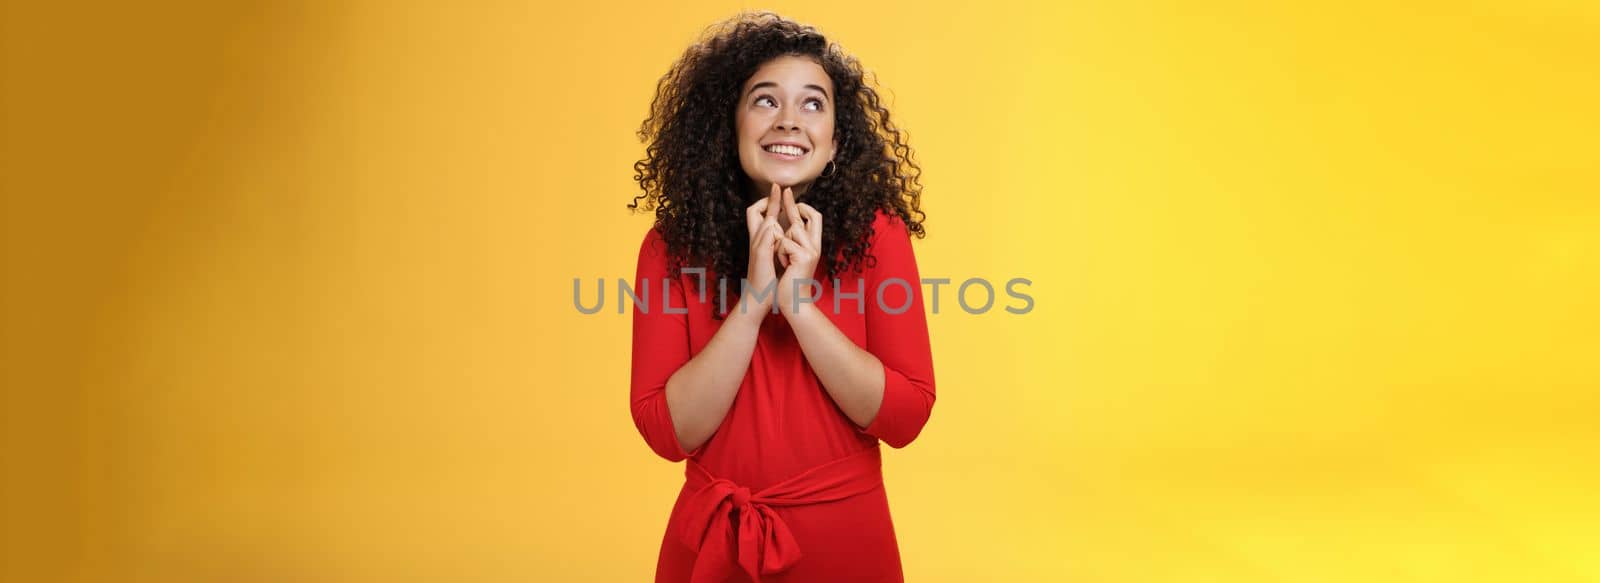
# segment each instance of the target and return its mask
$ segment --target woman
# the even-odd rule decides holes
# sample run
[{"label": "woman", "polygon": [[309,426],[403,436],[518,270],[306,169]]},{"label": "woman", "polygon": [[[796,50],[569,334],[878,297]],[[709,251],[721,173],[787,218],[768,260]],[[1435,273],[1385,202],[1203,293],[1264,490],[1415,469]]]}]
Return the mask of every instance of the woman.
[{"label": "woman", "polygon": [[639,252],[636,286],[658,293],[634,309],[631,412],[648,446],[669,461],[687,460],[685,481],[670,517],[658,560],[656,581],[900,581],[903,577],[881,472],[878,441],[903,448],[921,432],[934,402],[934,380],[920,282],[909,236],[923,236],[918,166],[858,63],[814,29],[769,13],[743,14],[710,29],[662,78],[640,137],[647,143],[646,158],[634,165],[642,191],[629,208],[655,211],[656,219]]}]

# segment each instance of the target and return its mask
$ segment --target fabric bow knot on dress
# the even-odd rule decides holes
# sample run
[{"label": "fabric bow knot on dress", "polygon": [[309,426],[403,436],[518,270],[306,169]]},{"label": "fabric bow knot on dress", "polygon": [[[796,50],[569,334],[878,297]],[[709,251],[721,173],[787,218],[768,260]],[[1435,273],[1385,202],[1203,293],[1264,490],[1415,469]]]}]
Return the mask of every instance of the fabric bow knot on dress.
[{"label": "fabric bow knot on dress", "polygon": [[691,459],[686,470],[688,485],[693,491],[687,501],[689,511],[679,533],[680,540],[698,553],[691,578],[692,583],[717,583],[725,580],[735,567],[742,569],[754,582],[760,582],[762,576],[780,573],[792,566],[803,556],[788,526],[773,507],[812,505],[841,500],[882,487],[881,458],[877,446],[853,454],[812,468],[757,492],[726,479],[714,477],[698,463]]}]

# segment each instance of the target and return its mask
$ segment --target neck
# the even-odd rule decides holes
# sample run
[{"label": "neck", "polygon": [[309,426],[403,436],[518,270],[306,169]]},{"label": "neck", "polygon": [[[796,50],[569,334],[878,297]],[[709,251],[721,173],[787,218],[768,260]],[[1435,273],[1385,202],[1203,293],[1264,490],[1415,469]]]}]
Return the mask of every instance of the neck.
[{"label": "neck", "polygon": [[[772,183],[763,181],[751,181],[751,190],[747,197],[747,203],[752,203],[770,195],[771,191]],[[797,202],[808,191],[811,183],[807,182],[786,187],[792,189]]]}]

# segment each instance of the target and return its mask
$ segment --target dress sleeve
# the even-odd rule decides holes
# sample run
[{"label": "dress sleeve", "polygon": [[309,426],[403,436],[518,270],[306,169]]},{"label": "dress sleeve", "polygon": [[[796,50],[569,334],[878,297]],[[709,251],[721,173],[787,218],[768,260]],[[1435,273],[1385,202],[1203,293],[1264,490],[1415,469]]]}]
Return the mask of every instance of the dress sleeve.
[{"label": "dress sleeve", "polygon": [[866,306],[866,350],[878,358],[883,365],[885,384],[880,410],[865,431],[893,447],[902,448],[914,440],[929,419],[935,399],[935,386],[930,344],[919,274],[907,229],[898,216],[884,213],[877,218],[870,252],[877,260],[866,269],[866,286],[863,290]]},{"label": "dress sleeve", "polygon": [[[642,303],[647,301],[648,313],[635,306],[633,314],[630,403],[633,421],[645,441],[655,453],[670,461],[680,461],[699,452],[684,452],[677,438],[666,400],[665,387],[669,378],[691,358],[687,315],[666,313],[664,305],[687,306],[681,280],[677,281],[667,290],[663,282],[668,279],[669,264],[665,242],[653,228],[647,234],[640,248],[634,288]],[[642,292],[645,285],[649,285],[649,298]],[[663,291],[673,297],[662,298]]]}]

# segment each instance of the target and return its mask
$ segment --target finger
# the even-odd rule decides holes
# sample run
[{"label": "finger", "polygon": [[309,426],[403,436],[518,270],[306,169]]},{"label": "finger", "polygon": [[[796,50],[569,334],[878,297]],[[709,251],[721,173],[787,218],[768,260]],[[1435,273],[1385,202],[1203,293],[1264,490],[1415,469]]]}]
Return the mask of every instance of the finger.
[{"label": "finger", "polygon": [[786,188],[783,192],[783,196],[782,200],[784,212],[791,225],[799,224],[803,221],[797,208],[793,193],[792,188]]},{"label": "finger", "polygon": [[771,219],[776,219],[781,202],[781,190],[778,184],[774,182],[769,196],[767,199],[767,207],[764,209],[766,218]]},{"label": "finger", "polygon": [[809,233],[804,225],[798,221],[792,222],[785,234],[787,239],[793,240],[798,243],[807,248],[812,247]]},{"label": "finger", "polygon": [[760,230],[765,231],[769,229],[777,229],[781,235],[782,230],[781,226],[775,217],[768,216],[763,218],[759,228]]},{"label": "finger", "polygon": [[780,241],[784,238],[781,226],[774,220],[769,219],[769,224],[766,231],[767,245],[766,247],[769,253],[777,249]]},{"label": "finger", "polygon": [[822,214],[810,205],[801,202],[798,206],[803,216],[806,220],[806,227],[811,241],[819,246],[822,240],[823,220]]},{"label": "finger", "polygon": [[762,199],[758,204],[761,204],[761,228],[765,229],[767,224],[777,224],[778,213],[781,206],[781,199],[778,195],[778,191],[774,190],[772,194]]},{"label": "finger", "polygon": [[782,252],[790,255],[794,255],[803,258],[807,256],[807,250],[801,244],[794,240],[789,238],[783,238],[780,242]]},{"label": "finger", "polygon": [[789,256],[784,250],[781,244],[786,238],[783,234],[781,226],[774,221],[766,232],[770,233],[768,246],[767,255],[775,254],[781,266],[785,268],[789,265]]},{"label": "finger", "polygon": [[772,230],[775,226],[770,222],[763,222],[752,237],[751,249],[753,253],[770,253],[775,243],[772,234]]},{"label": "finger", "polygon": [[769,202],[769,198],[763,198],[747,207],[746,212],[747,232],[753,235],[757,232],[760,227]]}]

